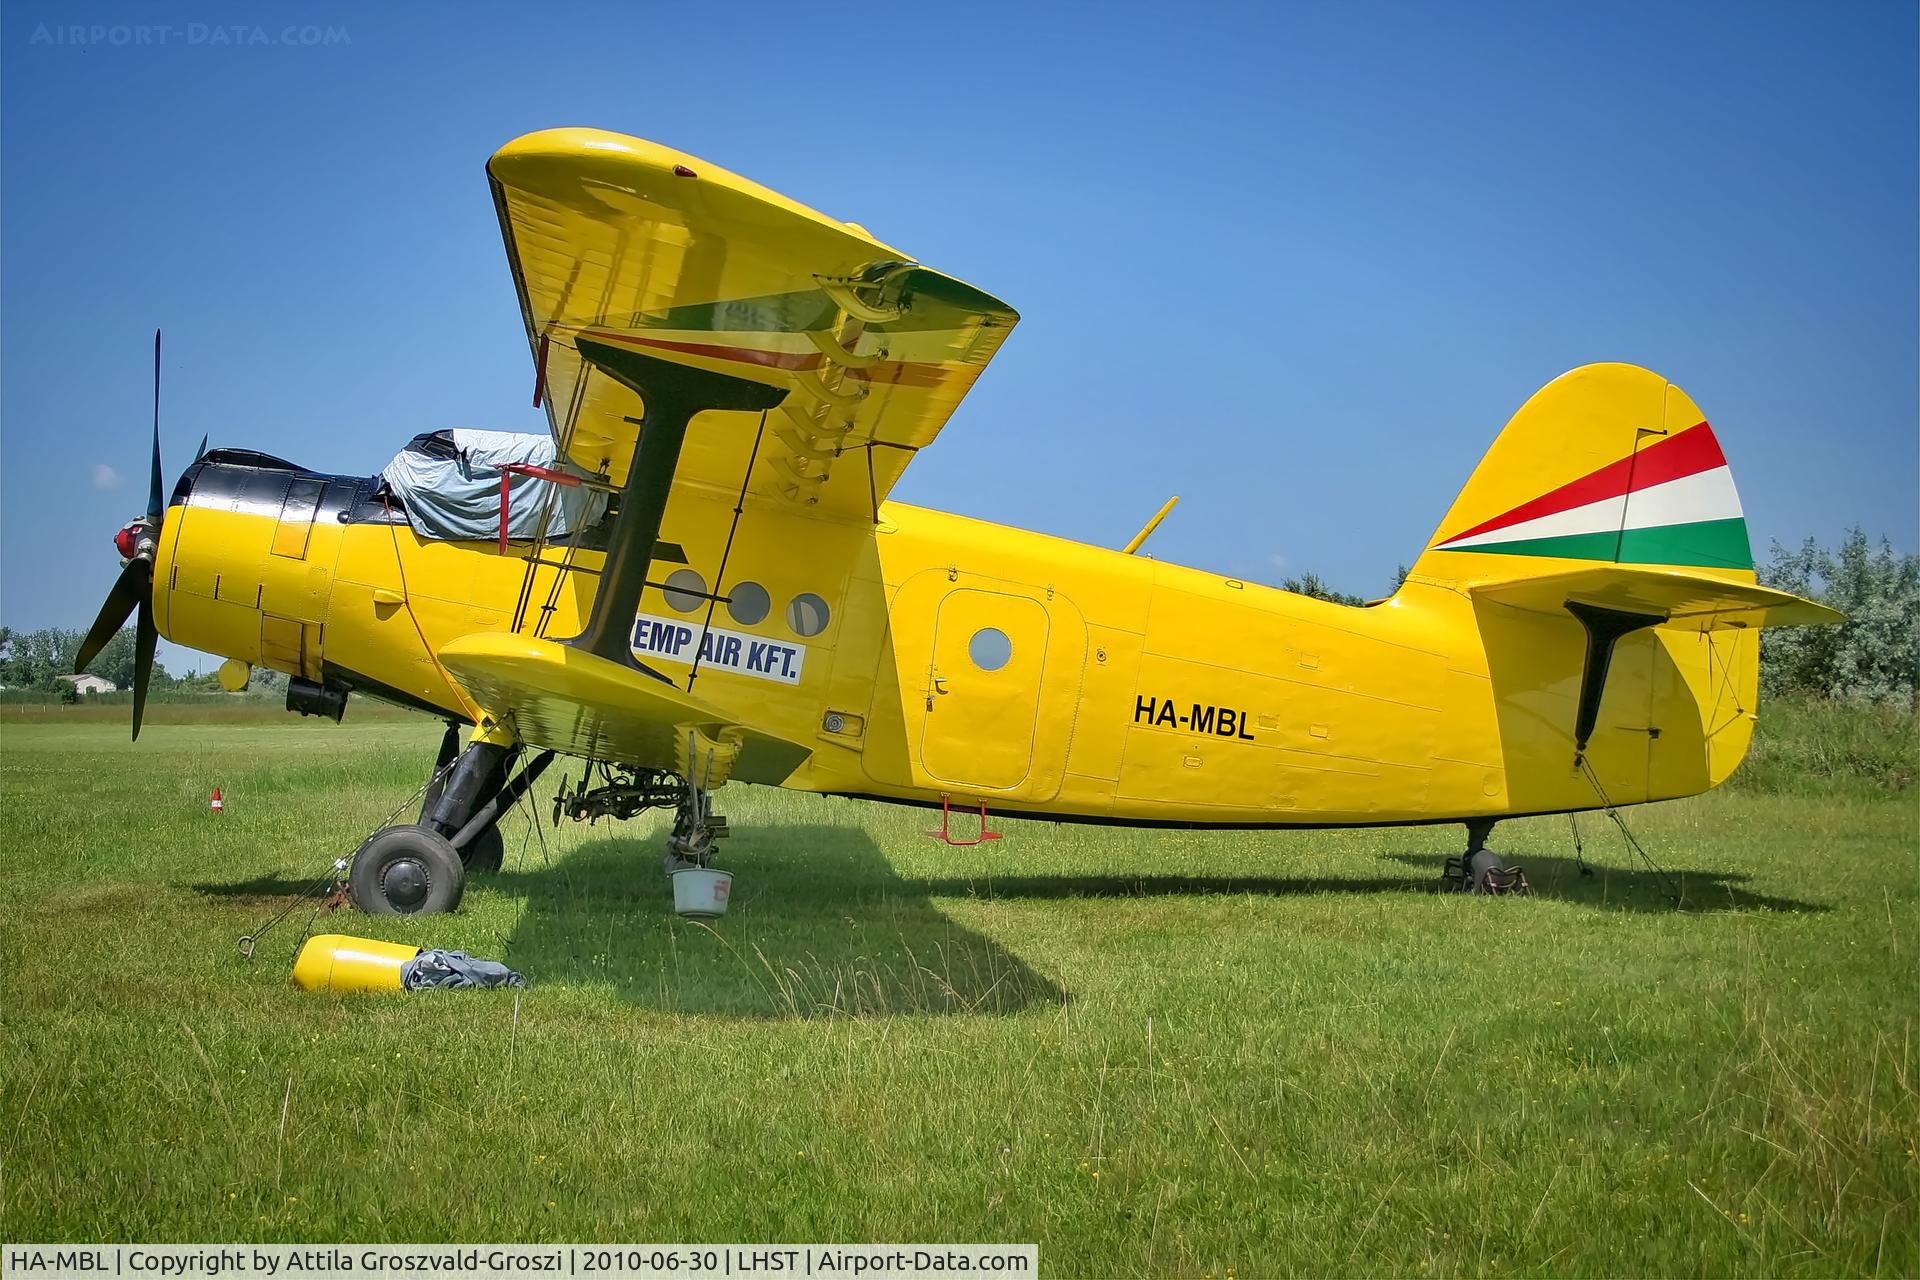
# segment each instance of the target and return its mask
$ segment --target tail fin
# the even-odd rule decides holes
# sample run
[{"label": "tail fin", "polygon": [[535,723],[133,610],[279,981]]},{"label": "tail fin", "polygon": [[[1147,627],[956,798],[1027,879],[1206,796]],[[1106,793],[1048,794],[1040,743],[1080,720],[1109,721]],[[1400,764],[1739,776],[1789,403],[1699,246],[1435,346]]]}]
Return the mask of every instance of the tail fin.
[{"label": "tail fin", "polygon": [[1746,585],[1755,582],[1752,554],[1740,500],[1719,443],[1697,406],[1680,389],[1648,370],[1624,364],[1595,364],[1573,370],[1543,387],[1514,415],[1469,479],[1413,569],[1414,576],[1453,582],[1495,582],[1543,576],[1602,563],[1676,567]]},{"label": "tail fin", "polygon": [[[1475,470],[1408,577],[1409,584],[1471,599],[1499,720],[1509,805],[1524,812],[1695,794],[1724,780],[1743,758],[1751,736],[1758,675],[1758,628],[1840,622],[1842,615],[1815,603],[1757,585],[1744,514],[1721,447],[1696,405],[1662,377],[1631,365],[1603,364],[1578,368],[1543,387],[1516,413]],[[1586,779],[1567,773],[1558,750],[1565,742]],[[1556,733],[1554,702],[1565,699],[1565,740]]]}]

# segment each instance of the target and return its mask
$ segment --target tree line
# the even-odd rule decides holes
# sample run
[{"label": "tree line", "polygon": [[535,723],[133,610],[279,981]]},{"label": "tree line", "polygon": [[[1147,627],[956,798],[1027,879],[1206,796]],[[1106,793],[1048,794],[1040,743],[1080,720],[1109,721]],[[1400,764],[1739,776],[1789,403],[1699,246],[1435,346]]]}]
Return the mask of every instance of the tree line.
[{"label": "tree line", "polygon": [[[18,633],[0,626],[0,684],[9,689],[25,689],[57,693],[73,688],[70,682],[59,680],[60,676],[73,674],[73,664],[85,632],[54,627]],[[135,655],[135,628],[125,627],[110,640],[86,671],[125,689],[131,688],[134,677]],[[156,660],[151,682],[153,687],[168,687],[178,682]]]},{"label": "tree line", "polygon": [[[84,632],[57,627],[20,632],[0,625],[0,687],[54,695],[65,701],[77,701],[80,696],[72,681],[59,678],[71,673]],[[85,672],[106,679],[122,691],[133,688],[136,630],[129,625],[113,637]],[[173,675],[156,659],[149,686],[150,693],[168,689],[177,693],[222,692],[214,673]],[[285,676],[259,668],[254,673],[247,693],[263,697],[278,697],[285,688]]]}]

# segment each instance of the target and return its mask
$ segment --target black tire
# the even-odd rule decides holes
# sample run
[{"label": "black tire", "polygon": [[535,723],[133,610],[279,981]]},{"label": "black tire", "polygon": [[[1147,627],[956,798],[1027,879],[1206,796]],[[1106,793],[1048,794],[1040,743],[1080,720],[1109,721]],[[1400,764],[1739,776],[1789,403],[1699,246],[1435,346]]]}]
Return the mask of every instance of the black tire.
[{"label": "black tire", "polygon": [[1467,864],[1468,885],[1472,893],[1485,893],[1490,891],[1489,880],[1493,873],[1507,871],[1507,866],[1498,855],[1489,850],[1482,848],[1472,855]]},{"label": "black tire", "polygon": [[400,825],[384,828],[369,838],[355,855],[349,874],[349,892],[354,905],[368,915],[438,914],[453,911],[463,896],[465,868],[459,855],[444,837],[419,825]]},{"label": "black tire", "polygon": [[465,849],[459,852],[468,874],[492,874],[500,871],[504,861],[504,837],[497,822],[485,828],[470,841]]}]

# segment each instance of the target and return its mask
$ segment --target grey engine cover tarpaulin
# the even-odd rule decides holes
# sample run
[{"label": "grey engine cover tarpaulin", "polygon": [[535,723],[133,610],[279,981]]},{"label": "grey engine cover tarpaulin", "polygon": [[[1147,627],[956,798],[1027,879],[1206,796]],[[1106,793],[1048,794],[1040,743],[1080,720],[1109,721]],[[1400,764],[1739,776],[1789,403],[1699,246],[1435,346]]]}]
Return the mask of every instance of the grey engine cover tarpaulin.
[{"label": "grey engine cover tarpaulin", "polygon": [[424,950],[401,966],[401,978],[404,989],[412,991],[434,988],[526,987],[528,983],[523,976],[500,963],[473,957],[463,951]]},{"label": "grey engine cover tarpaulin", "polygon": [[[551,435],[456,429],[418,435],[381,471],[381,477],[400,501],[421,536],[447,540],[493,540],[499,536],[501,466],[508,463],[526,463],[579,475],[577,469],[556,461],[557,452]],[[546,536],[559,539],[593,526],[605,515],[608,495],[588,488],[559,486],[532,476],[512,475],[509,493],[509,538],[530,539],[538,535],[543,513],[550,502],[555,508]]]}]

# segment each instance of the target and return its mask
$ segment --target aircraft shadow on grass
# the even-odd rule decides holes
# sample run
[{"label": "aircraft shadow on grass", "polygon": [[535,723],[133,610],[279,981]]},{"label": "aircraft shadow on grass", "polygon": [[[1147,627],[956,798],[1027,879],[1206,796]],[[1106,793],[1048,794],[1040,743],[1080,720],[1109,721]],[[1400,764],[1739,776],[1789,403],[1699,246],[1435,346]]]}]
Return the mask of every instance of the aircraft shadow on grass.
[{"label": "aircraft shadow on grass", "polygon": [[539,981],[603,985],[631,1002],[665,1011],[755,1017],[790,1017],[1001,1014],[1065,1002],[1065,992],[991,939],[962,926],[936,908],[924,886],[901,878],[867,833],[840,827],[799,825],[750,828],[728,841],[720,864],[737,873],[727,917],[710,925],[674,918],[657,840],[611,838],[587,844],[546,865],[538,841],[509,857],[492,884],[523,901],[502,960]]},{"label": "aircraft shadow on grass", "polygon": [[[511,842],[505,870],[477,881],[521,900],[518,917],[500,958],[539,982],[605,986],[632,1004],[664,1011],[764,1018],[1003,1014],[1067,1001],[1066,992],[991,939],[960,926],[935,905],[940,898],[1061,900],[1255,894],[1275,897],[1425,893],[1437,886],[1444,857],[1410,852],[1386,855],[1409,870],[1392,876],[992,875],[911,880],[901,877],[866,832],[837,826],[755,827],[736,836],[721,863],[737,872],[729,915],[712,926],[673,918],[656,839],[608,838],[585,844],[548,864],[537,839]],[[1509,853],[1526,871],[1536,897],[1633,912],[1826,912],[1825,905],[1749,891],[1745,872],[1668,872],[1668,882],[1682,889],[1678,906],[1651,871],[1600,866],[1584,877],[1572,857]],[[314,886],[310,880],[264,876],[244,882],[190,886],[206,895],[275,905]],[[352,933],[350,918],[325,927]]]},{"label": "aircraft shadow on grass", "polygon": [[[1659,876],[1644,866],[1625,868],[1589,861],[1590,875],[1581,875],[1579,861],[1569,856],[1503,851],[1502,856],[1526,872],[1533,895],[1610,910],[1694,914],[1764,911],[1815,914],[1830,912],[1830,905],[1794,898],[1758,893],[1744,887],[1753,877],[1742,871],[1665,869]],[[1388,855],[1407,866],[1420,868],[1438,879],[1445,857],[1403,853]]]},{"label": "aircraft shadow on grass", "polygon": [[[1192,875],[1012,876],[988,875],[914,882],[933,898],[952,897],[1059,900],[1063,899],[1222,895],[1299,896],[1433,892],[1440,884],[1445,856],[1398,853],[1386,856],[1421,873],[1391,876],[1196,876]],[[1822,913],[1831,909],[1822,904],[1756,893],[1741,886],[1752,877],[1743,872],[1667,872],[1667,881],[1681,891],[1678,905],[1652,872],[1595,866],[1591,876],[1582,876],[1572,857],[1511,854],[1511,861],[1526,870],[1533,895],[1607,909],[1654,913],[1675,912],[1697,913],[1758,911]]]}]

